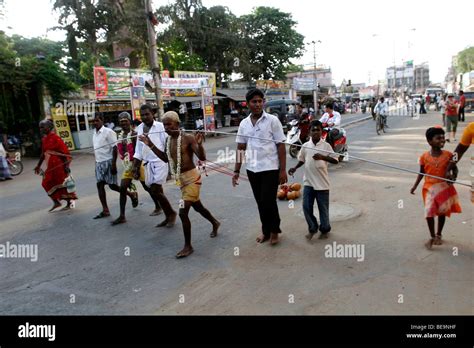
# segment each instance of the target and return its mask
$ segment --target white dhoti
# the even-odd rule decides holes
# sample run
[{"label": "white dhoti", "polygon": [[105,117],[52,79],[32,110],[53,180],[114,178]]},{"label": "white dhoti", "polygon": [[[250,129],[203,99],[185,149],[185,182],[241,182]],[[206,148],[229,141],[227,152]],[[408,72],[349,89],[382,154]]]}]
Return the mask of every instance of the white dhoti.
[{"label": "white dhoti", "polygon": [[152,161],[154,162],[149,162],[145,164],[145,183],[149,188],[153,184],[163,185],[166,181],[168,174],[168,164],[164,162],[160,161]]}]

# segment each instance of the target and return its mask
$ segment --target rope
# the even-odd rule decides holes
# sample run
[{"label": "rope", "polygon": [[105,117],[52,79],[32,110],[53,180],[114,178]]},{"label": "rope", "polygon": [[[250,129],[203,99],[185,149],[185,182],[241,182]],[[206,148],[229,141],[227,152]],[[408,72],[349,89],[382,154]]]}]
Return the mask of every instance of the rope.
[{"label": "rope", "polygon": [[[347,154],[341,154],[325,150],[319,149],[317,150],[327,154],[353,158],[360,161],[392,169],[433,178],[451,183],[468,187],[472,185],[461,182],[440,177],[425,173],[422,173],[418,171],[395,166],[381,162],[367,159]],[[185,129],[181,131],[192,133],[204,133],[219,134],[235,136],[237,134],[226,132],[218,131],[196,130],[187,130]],[[254,136],[242,136],[246,138],[260,140],[262,141],[273,142],[277,144],[282,143],[272,139],[268,139]],[[100,148],[114,144],[119,142],[118,140],[104,145],[98,148]],[[166,132],[164,131],[159,131],[155,132],[150,132],[145,134],[158,134]],[[301,148],[308,148],[303,145],[297,144],[291,144],[294,146]],[[138,134],[137,135],[131,136],[131,138],[140,136]],[[290,145],[286,143],[282,144]],[[94,150],[93,148],[91,154]],[[68,163],[71,161],[69,159]]]}]

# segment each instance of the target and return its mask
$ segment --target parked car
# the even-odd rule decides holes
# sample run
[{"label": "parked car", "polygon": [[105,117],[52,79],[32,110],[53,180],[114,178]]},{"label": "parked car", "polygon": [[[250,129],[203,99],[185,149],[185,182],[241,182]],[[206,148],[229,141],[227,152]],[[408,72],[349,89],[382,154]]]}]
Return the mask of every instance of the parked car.
[{"label": "parked car", "polygon": [[273,100],[269,101],[265,104],[264,108],[266,113],[272,114],[278,117],[282,125],[285,132],[287,131],[287,126],[288,122],[297,117],[296,112],[296,108],[298,101],[290,99],[283,99],[279,100]]}]

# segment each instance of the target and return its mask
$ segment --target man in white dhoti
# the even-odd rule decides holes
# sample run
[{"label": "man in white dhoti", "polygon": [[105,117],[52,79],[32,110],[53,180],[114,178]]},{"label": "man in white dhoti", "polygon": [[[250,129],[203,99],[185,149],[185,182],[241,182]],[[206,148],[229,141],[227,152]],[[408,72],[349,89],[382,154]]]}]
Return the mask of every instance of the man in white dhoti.
[{"label": "man in white dhoti", "polygon": [[[156,197],[165,214],[165,220],[156,226],[159,227],[170,227],[174,225],[178,214],[172,208],[168,200],[164,194],[162,186],[166,181],[168,174],[168,165],[155,155],[153,151],[139,140],[137,141],[134,157],[134,164],[133,169],[135,178],[138,178],[140,173],[139,170],[143,160],[145,168],[145,182],[146,186],[150,187],[150,193]],[[162,123],[154,120],[152,108],[149,104],[145,104],[140,107],[140,112],[143,123],[139,125],[136,129],[138,135],[148,134],[148,136],[161,151],[165,151],[165,144],[167,135]]]}]

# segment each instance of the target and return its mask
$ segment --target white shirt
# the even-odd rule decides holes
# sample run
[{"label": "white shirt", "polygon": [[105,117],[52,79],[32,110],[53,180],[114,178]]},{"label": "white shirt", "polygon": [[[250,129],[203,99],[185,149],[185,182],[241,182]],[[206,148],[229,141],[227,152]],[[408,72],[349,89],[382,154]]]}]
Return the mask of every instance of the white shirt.
[{"label": "white shirt", "polygon": [[[276,116],[263,112],[262,116],[258,119],[254,126],[252,123],[250,115],[241,121],[236,139],[236,143],[247,144],[246,153],[246,169],[256,173],[271,170],[276,170],[280,168],[280,164],[278,156],[277,143],[284,143],[286,139],[282,126],[279,120]],[[261,138],[269,140],[263,140],[252,138],[248,136]]]},{"label": "white shirt", "polygon": [[113,159],[113,149],[117,144],[117,134],[112,130],[106,127],[102,126],[98,131],[94,129],[93,136],[93,144],[96,162],[101,162]]},{"label": "white shirt", "polygon": [[328,126],[331,128],[339,129],[340,128],[341,120],[341,116],[339,112],[335,111],[332,112],[333,115],[331,119],[329,114],[327,112],[323,114],[319,121],[324,124],[324,123],[328,123]]},{"label": "white shirt", "polygon": [[[166,153],[165,145],[167,136],[162,122],[154,121],[154,122],[148,133],[148,137],[159,150]],[[154,153],[149,147],[139,140],[137,139],[135,151],[134,158],[148,162],[155,162],[159,161],[167,165],[167,164],[160,159]],[[142,123],[135,129],[138,135],[143,135],[143,129],[146,124]]]},{"label": "white shirt", "polygon": [[381,102],[379,101],[376,105],[374,109],[375,111],[375,113],[379,113],[380,115],[384,116],[388,114],[388,106],[386,102]]},{"label": "white shirt", "polygon": [[112,129],[112,131],[115,127],[115,124],[112,122],[107,123],[105,125],[106,127]]},{"label": "white shirt", "polygon": [[[314,190],[329,190],[330,186],[328,171],[328,162],[323,160],[315,160],[312,158],[316,153],[320,153],[321,155],[328,156],[338,159],[338,155],[329,153],[334,151],[328,143],[321,139],[315,146],[312,140],[305,143],[298,154],[298,160],[305,163],[304,166],[304,171],[303,186],[312,186]],[[319,149],[325,151],[318,151]]]}]

